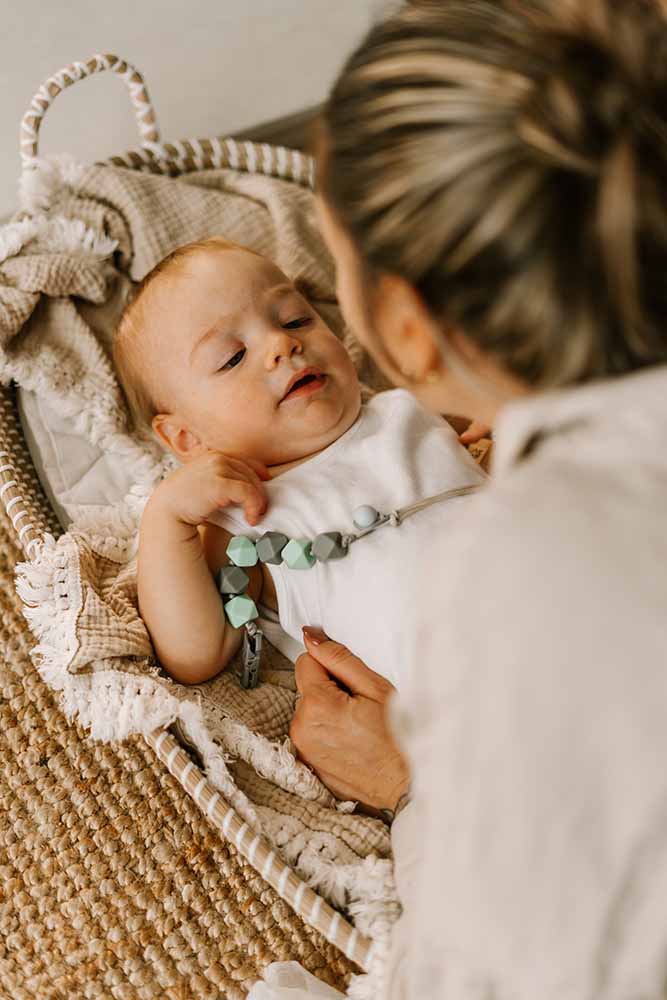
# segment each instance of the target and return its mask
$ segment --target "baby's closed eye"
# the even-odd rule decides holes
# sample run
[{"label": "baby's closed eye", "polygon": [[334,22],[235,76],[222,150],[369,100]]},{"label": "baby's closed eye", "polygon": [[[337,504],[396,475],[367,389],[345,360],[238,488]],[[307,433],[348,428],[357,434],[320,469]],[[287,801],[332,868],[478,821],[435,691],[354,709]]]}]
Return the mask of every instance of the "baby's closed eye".
[{"label": "baby's closed eye", "polygon": [[282,324],[284,329],[295,329],[307,326],[313,322],[313,316],[304,316]]},{"label": "baby's closed eye", "polygon": [[246,348],[241,348],[219,368],[216,370],[219,371],[229,370],[232,368],[236,367],[243,359],[246,353]]}]

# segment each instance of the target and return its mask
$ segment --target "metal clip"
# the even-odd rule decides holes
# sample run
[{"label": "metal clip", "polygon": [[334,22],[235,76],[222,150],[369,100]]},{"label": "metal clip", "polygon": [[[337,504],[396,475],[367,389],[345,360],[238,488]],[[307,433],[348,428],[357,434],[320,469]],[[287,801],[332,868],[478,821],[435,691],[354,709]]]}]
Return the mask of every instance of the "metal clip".
[{"label": "metal clip", "polygon": [[243,645],[240,684],[245,689],[255,688],[258,684],[263,638],[263,632],[252,622],[246,623]]}]

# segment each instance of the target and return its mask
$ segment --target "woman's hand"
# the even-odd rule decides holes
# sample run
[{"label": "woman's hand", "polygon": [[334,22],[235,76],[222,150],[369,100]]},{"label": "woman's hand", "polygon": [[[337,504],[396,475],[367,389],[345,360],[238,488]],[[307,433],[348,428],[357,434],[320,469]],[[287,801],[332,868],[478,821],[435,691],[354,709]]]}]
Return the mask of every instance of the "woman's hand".
[{"label": "woman's hand", "polygon": [[476,420],[449,414],[443,414],[444,418],[458,434],[460,443],[467,447],[469,445],[474,444],[483,439],[491,438],[492,434],[492,428],[488,425]]},{"label": "woman's hand", "polygon": [[466,446],[476,443],[480,440],[491,437],[492,430],[491,427],[478,421],[473,420],[463,432],[459,434],[459,439],[460,443]]},{"label": "woman's hand", "polygon": [[409,785],[408,765],[390,734],[386,720],[386,705],[394,689],[388,681],[370,669],[345,647],[329,639],[319,629],[303,629],[307,652],[296,661],[296,683],[300,696],[290,728],[290,734],[300,756],[337,797],[357,801],[375,809],[394,809]]}]

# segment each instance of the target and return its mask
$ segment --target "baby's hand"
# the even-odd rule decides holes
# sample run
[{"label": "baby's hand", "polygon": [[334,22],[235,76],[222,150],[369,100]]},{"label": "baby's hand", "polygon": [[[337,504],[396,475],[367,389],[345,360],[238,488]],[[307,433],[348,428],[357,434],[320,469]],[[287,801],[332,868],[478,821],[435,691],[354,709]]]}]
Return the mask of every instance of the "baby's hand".
[{"label": "baby's hand", "polygon": [[208,451],[189,462],[171,474],[159,485],[152,499],[167,508],[180,521],[195,526],[199,525],[218,510],[230,505],[242,505],[248,524],[256,524],[266,510],[268,501],[263,481],[271,478],[267,468],[259,462],[251,459],[242,460],[226,456],[220,452]]}]

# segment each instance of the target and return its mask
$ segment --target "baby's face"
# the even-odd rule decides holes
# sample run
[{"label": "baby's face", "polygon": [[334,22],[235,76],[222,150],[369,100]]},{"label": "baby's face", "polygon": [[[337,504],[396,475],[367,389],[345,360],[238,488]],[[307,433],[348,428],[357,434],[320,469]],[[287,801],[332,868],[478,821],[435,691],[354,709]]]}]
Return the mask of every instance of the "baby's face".
[{"label": "baby's face", "polygon": [[330,444],[349,428],[360,411],[360,389],[356,372],[344,347],[302,295],[271,261],[242,250],[223,249],[195,254],[177,274],[165,278],[150,306],[149,326],[158,335],[149,337],[154,348],[150,353],[160,397],[169,402],[171,414],[190,430],[189,443],[200,441],[202,446],[236,457],[253,458],[271,467],[307,457]]}]

